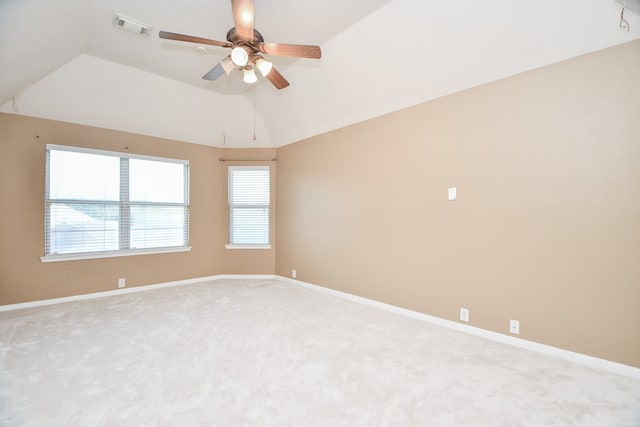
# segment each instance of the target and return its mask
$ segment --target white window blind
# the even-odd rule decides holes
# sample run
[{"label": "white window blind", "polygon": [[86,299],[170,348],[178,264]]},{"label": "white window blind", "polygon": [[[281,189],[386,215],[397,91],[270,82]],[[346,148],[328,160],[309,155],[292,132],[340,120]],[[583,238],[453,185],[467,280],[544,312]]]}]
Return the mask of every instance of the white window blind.
[{"label": "white window blind", "polygon": [[54,258],[63,255],[84,255],[103,256],[123,255],[149,249],[187,248],[189,241],[189,165],[187,161],[149,157],[71,147],[47,145],[45,200],[45,258]]},{"label": "white window blind", "polygon": [[230,233],[229,244],[234,245],[269,245],[270,179],[269,166],[229,166],[229,213]]}]

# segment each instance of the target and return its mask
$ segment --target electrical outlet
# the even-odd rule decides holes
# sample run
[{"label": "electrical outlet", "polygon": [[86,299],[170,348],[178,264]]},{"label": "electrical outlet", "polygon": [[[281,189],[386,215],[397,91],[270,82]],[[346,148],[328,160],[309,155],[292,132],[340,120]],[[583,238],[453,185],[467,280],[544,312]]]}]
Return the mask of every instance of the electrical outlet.
[{"label": "electrical outlet", "polygon": [[124,288],[126,283],[125,280],[125,278],[119,278],[118,281],[118,288]]},{"label": "electrical outlet", "polygon": [[294,280],[297,276],[297,272],[294,268],[291,273],[292,278],[294,278]]},{"label": "electrical outlet", "polygon": [[517,320],[510,320],[510,333],[515,334],[519,334],[519,321]]},{"label": "electrical outlet", "polygon": [[465,322],[469,322],[469,310],[465,308],[460,308],[460,320]]}]

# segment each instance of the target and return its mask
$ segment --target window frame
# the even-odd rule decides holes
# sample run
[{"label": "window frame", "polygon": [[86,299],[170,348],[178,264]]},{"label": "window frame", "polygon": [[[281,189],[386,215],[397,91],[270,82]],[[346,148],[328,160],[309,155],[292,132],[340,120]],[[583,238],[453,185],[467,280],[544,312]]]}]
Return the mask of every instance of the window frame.
[{"label": "window frame", "polygon": [[[227,211],[228,225],[228,242],[225,246],[226,249],[235,249],[262,250],[271,249],[271,243],[272,235],[271,231],[272,221],[272,214],[271,210],[272,204],[271,196],[272,190],[271,179],[272,177],[270,165],[231,165],[227,167],[227,191],[228,207]],[[267,243],[235,243],[231,242],[232,232],[232,209],[235,207],[232,204],[232,181],[231,176],[233,170],[259,170],[268,172],[268,203],[266,209],[268,213],[267,236]],[[240,204],[245,208],[260,208],[264,209],[265,205],[253,204]]]},{"label": "window frame", "polygon": [[[190,240],[190,164],[188,160],[177,159],[87,148],[74,146],[47,144],[46,149],[45,184],[44,217],[44,255],[40,258],[43,263],[74,260],[107,258],[116,257],[181,252],[191,251]],[[120,238],[120,249],[113,250],[67,253],[61,254],[47,254],[46,252],[49,247],[50,234],[48,229],[51,218],[51,204],[60,203],[114,204],[120,207],[120,215],[118,221],[118,231]],[[51,199],[49,194],[50,188],[50,154],[51,150],[115,157],[120,160],[120,195],[118,201],[86,201],[78,199]],[[131,233],[130,208],[137,205],[180,206],[185,208],[184,229],[185,245],[147,248],[122,248],[124,244],[129,245]],[[130,191],[128,171],[130,159],[179,164],[184,165],[184,203],[156,202],[133,202],[129,201]],[[129,225],[129,229],[124,231],[123,222]],[[126,169],[127,177],[122,175]]]}]

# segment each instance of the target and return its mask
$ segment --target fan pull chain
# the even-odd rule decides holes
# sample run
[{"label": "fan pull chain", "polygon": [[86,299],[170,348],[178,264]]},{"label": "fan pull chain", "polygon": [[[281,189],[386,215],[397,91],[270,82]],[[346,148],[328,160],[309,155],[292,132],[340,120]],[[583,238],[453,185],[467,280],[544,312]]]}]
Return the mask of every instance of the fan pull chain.
[{"label": "fan pull chain", "polygon": [[253,140],[256,141],[256,93],[256,88],[254,85],[253,90]]},{"label": "fan pull chain", "polygon": [[627,20],[624,18],[625,6],[623,6],[621,11],[620,18],[620,22],[619,26],[621,29],[625,29],[628,31],[630,31],[630,26]]}]

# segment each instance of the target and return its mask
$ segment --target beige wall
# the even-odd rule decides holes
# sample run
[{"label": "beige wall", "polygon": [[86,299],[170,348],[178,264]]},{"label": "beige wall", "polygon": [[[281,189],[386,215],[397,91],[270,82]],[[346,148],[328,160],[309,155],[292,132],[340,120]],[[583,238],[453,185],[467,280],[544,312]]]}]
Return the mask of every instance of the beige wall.
[{"label": "beige wall", "polygon": [[[258,159],[275,157],[275,149],[243,150],[240,158],[234,150],[227,150],[66,123],[5,114],[0,115],[0,305],[116,289],[118,278],[125,277],[128,287],[221,274],[273,274],[275,270],[275,246],[270,250],[253,251],[224,249],[228,239],[227,188],[226,163],[220,162],[220,158]],[[127,150],[132,153],[190,160],[190,241],[192,248],[190,252],[46,263],[39,261],[44,252],[44,217],[45,147],[47,143],[120,151]],[[275,163],[267,162],[271,166],[275,181]],[[272,237],[276,230],[272,224]],[[271,215],[275,219],[275,207]]]},{"label": "beige wall", "polygon": [[[278,149],[277,274],[288,276],[296,268],[298,279],[456,321],[461,307],[470,309],[471,325],[507,334],[509,319],[520,320],[521,338],[640,367],[640,78],[640,45],[638,41],[502,80]],[[454,202],[447,201],[447,187],[458,186],[459,198]]]}]

